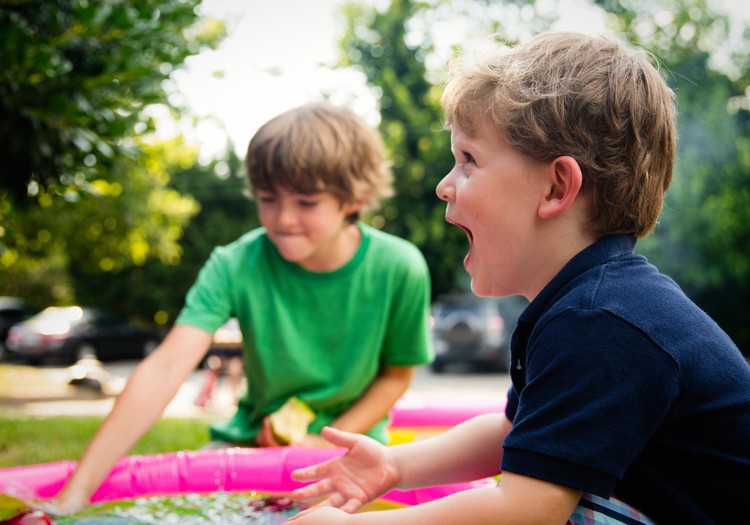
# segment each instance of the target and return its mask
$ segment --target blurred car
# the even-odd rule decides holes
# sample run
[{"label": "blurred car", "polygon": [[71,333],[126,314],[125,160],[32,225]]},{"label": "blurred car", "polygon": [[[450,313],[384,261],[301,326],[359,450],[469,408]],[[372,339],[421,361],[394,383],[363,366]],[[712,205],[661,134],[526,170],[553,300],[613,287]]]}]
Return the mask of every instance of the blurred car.
[{"label": "blurred car", "polygon": [[38,311],[32,307],[21,298],[15,297],[2,296],[0,299],[0,360],[4,359],[5,353],[5,342],[11,326],[30,317]]},{"label": "blurred car", "polygon": [[475,369],[507,372],[509,368],[510,354],[509,346],[510,336],[516,324],[517,319],[528,303],[526,299],[520,296],[497,298],[478,297],[470,293],[457,293],[438,298],[432,305],[431,314],[432,333],[436,356],[431,366],[432,370],[438,373],[442,372],[447,365],[458,364],[467,365]]},{"label": "blurred car", "polygon": [[49,307],[28,319],[11,327],[6,344],[7,355],[9,359],[38,363],[47,360],[73,362],[86,357],[94,357],[102,361],[139,358],[149,355],[160,343],[157,335],[110,313],[96,309],[76,306],[68,307]]}]

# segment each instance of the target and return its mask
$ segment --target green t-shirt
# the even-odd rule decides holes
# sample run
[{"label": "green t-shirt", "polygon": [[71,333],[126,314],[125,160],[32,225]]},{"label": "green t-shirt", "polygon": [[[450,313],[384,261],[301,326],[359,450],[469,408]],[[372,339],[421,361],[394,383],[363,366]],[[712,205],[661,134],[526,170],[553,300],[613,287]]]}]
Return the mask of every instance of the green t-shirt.
[{"label": "green t-shirt", "polygon": [[[261,228],[249,232],[231,244],[215,249],[187,295],[185,306],[176,320],[176,324],[189,324],[213,333],[232,316],[237,316],[243,336],[245,371],[249,388],[232,420],[211,427],[212,440],[252,445],[265,416],[279,408],[290,396],[296,396],[310,405],[318,416],[309,426],[309,432],[317,433],[358,399],[376,377],[382,365],[411,366],[428,363],[433,356],[429,331],[430,280],[427,265],[421,253],[413,244],[360,223],[362,239],[359,249],[347,264],[333,272],[316,273],[284,260]],[[382,442],[387,442],[386,418],[367,433]]]}]

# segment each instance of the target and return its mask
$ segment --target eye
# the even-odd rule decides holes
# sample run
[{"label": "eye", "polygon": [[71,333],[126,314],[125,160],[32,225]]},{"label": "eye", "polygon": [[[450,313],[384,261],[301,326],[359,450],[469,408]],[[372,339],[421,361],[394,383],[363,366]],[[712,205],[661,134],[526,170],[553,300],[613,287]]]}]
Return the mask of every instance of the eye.
[{"label": "eye", "polygon": [[276,197],[272,194],[265,193],[262,193],[258,194],[257,199],[260,203],[267,204],[271,204],[275,202],[276,201]]},{"label": "eye", "polygon": [[462,155],[465,163],[470,164],[476,164],[476,162],[472,154],[466,151],[462,151]]},{"label": "eye", "polygon": [[303,207],[304,208],[312,208],[318,205],[318,200],[312,199],[300,199],[298,202],[299,206]]}]

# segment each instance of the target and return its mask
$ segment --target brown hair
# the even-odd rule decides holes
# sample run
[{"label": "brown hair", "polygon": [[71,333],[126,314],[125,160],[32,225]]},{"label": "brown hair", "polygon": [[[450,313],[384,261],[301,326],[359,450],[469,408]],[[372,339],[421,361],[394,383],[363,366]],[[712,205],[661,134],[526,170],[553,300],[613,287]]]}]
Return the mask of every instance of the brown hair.
[{"label": "brown hair", "polygon": [[643,237],[653,230],[662,208],[664,195],[671,181],[677,143],[674,98],[664,79],[643,52],[633,50],[614,40],[571,33],[544,33],[507,52],[494,54],[475,61],[453,61],[451,80],[445,89],[442,100],[448,125],[456,124],[469,135],[476,133],[483,122],[490,122],[513,148],[538,160],[550,161],[560,156],[570,156],[578,162],[583,174],[582,192],[591,196],[592,206],[591,229],[598,235],[625,233]]},{"label": "brown hair", "polygon": [[375,210],[382,199],[392,195],[392,173],[383,160],[383,147],[380,135],[349,109],[325,103],[310,103],[287,111],[273,118],[260,127],[249,143],[246,159],[246,168],[251,194],[255,195],[257,191],[273,191],[279,187],[303,194],[330,192],[343,203],[363,202],[363,211]]}]

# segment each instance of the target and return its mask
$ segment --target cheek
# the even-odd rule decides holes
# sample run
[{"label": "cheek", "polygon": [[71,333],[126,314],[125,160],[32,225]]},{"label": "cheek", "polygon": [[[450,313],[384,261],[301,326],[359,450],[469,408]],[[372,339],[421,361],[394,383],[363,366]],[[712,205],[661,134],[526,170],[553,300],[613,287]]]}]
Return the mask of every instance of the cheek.
[{"label": "cheek", "polygon": [[267,206],[263,206],[259,205],[257,209],[257,212],[259,220],[264,225],[269,223],[273,220],[274,216],[274,210]]}]

